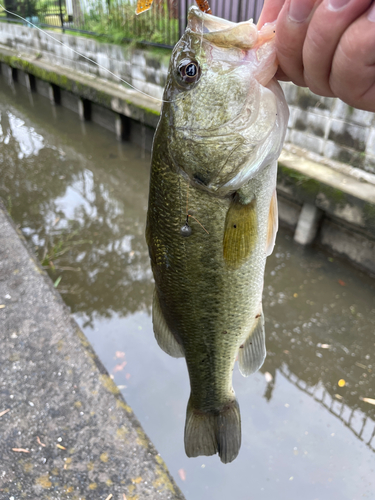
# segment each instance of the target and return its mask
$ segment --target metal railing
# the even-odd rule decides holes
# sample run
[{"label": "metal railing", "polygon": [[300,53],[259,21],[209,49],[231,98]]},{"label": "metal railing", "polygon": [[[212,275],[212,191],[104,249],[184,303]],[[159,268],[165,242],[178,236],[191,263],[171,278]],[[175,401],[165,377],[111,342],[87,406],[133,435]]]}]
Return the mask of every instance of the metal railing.
[{"label": "metal railing", "polygon": [[286,365],[282,365],[279,369],[280,373],[288,380],[301,390],[310,396],[344,424],[359,440],[365,443],[368,448],[375,452],[375,421],[367,415],[362,412],[358,409],[349,407],[344,401],[338,400],[331,395],[320,384],[311,387],[304,381],[298,378],[298,376],[291,372]]},{"label": "metal railing", "polygon": [[[139,16],[135,15],[136,0],[3,0],[5,9],[9,12],[0,12],[0,21],[23,23],[27,26],[29,22],[41,27],[49,27],[92,35],[108,38],[108,41],[119,42],[135,41],[145,44],[170,48],[174,46],[186,27],[187,13],[190,6],[194,4],[194,0],[155,0],[151,9]],[[238,22],[252,18],[256,21],[259,16],[264,0],[234,0],[230,2],[223,0],[211,0],[210,4],[214,15]],[[19,15],[26,20],[20,20]]]}]

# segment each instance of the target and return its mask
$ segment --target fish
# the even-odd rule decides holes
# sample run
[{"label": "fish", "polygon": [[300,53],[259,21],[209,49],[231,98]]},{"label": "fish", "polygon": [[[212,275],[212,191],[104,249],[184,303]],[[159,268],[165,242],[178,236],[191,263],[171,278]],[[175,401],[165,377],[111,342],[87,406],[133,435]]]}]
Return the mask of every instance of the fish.
[{"label": "fish", "polygon": [[146,236],[155,284],[152,317],[155,338],[161,348],[170,356],[185,358],[192,390],[187,406],[184,440],[186,454],[190,457],[218,454],[223,463],[229,463],[237,457],[241,444],[241,420],[239,407],[232,384],[232,376],[237,356],[240,371],[245,377],[255,372],[263,365],[266,354],[262,295],[266,258],[273,251],[278,225],[276,190],[277,160],[284,142],[289,112],[282,90],[275,78],[277,63],[274,44],[275,26],[270,23],[259,30],[252,21],[235,23],[204,13],[194,6],[189,11],[186,31],[172,52],[160,119],[153,140]]}]

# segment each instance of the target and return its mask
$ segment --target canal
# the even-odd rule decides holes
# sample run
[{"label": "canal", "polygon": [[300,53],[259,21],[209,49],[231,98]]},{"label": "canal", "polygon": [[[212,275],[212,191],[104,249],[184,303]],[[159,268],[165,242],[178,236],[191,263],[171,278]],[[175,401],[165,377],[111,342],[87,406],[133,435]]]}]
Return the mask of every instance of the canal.
[{"label": "canal", "polygon": [[302,248],[294,244],[290,233],[280,229],[275,250],[267,263],[263,303],[266,320],[267,358],[260,372],[245,380],[235,368],[234,387],[241,407],[243,440],[239,456],[232,464],[224,465],[215,457],[186,458],[183,445],[183,432],[189,389],[187,370],[183,359],[170,358],[158,348],[152,332],[151,311],[153,284],[144,236],[150,162],[150,155],[134,144],[117,142],[113,134],[90,122],[81,123],[76,114],[59,106],[54,107],[43,97],[28,92],[16,83],[11,88],[0,75],[0,196],[15,222],[44,266],[75,318],[163,458],[187,500],[222,500],[232,498],[243,500],[355,500],[375,497],[375,280],[315,248]]}]

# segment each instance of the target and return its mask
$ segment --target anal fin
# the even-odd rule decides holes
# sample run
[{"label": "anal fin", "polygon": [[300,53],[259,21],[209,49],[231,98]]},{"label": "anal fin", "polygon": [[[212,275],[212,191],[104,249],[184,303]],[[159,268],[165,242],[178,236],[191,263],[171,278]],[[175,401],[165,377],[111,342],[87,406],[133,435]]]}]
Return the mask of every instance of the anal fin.
[{"label": "anal fin", "polygon": [[184,357],[184,353],[181,345],[177,341],[167,325],[166,321],[162,312],[156,290],[154,290],[153,303],[152,314],[152,318],[154,333],[156,340],[158,344],[164,352],[175,358]]},{"label": "anal fin", "polygon": [[253,330],[239,350],[239,358],[238,356],[239,367],[241,374],[246,377],[254,373],[260,369],[264,362],[266,355],[264,319],[263,312],[261,312]]}]

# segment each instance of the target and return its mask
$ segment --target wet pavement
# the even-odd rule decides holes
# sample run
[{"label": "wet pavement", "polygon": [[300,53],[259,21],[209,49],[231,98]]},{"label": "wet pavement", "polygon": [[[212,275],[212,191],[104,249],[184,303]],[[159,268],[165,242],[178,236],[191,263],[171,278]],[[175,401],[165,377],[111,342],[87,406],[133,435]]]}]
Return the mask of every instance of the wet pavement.
[{"label": "wet pavement", "polygon": [[295,245],[290,234],[281,229],[274,252],[267,264],[263,303],[266,320],[267,358],[260,372],[245,380],[235,368],[234,387],[241,407],[243,442],[238,459],[229,465],[222,465],[217,457],[186,458],[183,446],[183,430],[189,390],[187,372],[183,359],[172,359],[159,349],[153,337],[150,313],[153,286],[144,234],[150,158],[143,150],[129,143],[118,143],[112,134],[91,123],[81,124],[75,114],[65,109],[51,106],[47,100],[16,85],[12,90],[0,80],[0,157],[1,161],[0,197],[43,264],[102,362],[110,373],[187,498],[192,500],[238,498],[293,500],[354,500],[373,497],[375,482],[375,291],[374,280],[314,248],[302,248]]},{"label": "wet pavement", "polygon": [[1,369],[0,376],[0,496],[1,500],[34,499],[64,499],[83,500],[87,498],[148,499],[183,500],[182,496],[169,474],[164,462],[137,421],[132,410],[126,403],[85,337],[72,318],[67,307],[20,237],[0,201],[0,337],[1,341],[0,362]]}]

